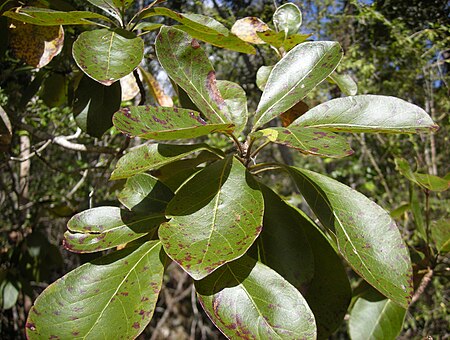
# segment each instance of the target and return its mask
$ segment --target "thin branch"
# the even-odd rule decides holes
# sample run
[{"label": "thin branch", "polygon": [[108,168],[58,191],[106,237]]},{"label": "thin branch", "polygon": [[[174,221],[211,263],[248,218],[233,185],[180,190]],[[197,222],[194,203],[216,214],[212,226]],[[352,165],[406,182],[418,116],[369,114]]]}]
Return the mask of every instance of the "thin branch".
[{"label": "thin branch", "polygon": [[420,297],[422,295],[426,288],[429,284],[430,283],[434,273],[435,272],[431,269],[429,269],[429,270],[423,277],[421,281],[419,286],[413,296],[412,299],[410,306],[416,302]]},{"label": "thin branch", "polygon": [[142,105],[145,103],[146,99],[146,95],[144,86],[140,78],[139,73],[137,69],[136,68],[133,72],[134,77],[138,86],[140,93],[140,97],[141,95],[140,101],[138,105]]}]

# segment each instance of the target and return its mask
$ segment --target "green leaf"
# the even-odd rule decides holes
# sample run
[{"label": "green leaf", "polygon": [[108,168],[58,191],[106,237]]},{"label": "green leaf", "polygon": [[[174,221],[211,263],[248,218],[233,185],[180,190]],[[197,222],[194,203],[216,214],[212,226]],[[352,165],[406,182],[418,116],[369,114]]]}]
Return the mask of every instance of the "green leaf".
[{"label": "green leaf", "polygon": [[228,107],[232,121],[235,126],[234,132],[237,136],[243,131],[246,126],[248,119],[247,98],[245,92],[241,86],[233,82],[222,80],[217,80],[217,87],[221,95]]},{"label": "green leaf", "polygon": [[356,83],[350,75],[346,74],[339,74],[335,72],[328,76],[330,80],[337,85],[342,92],[346,95],[350,96],[354,96],[357,94],[358,88]]},{"label": "green leaf", "polygon": [[286,52],[290,51],[294,47],[306,41],[313,34],[293,34],[287,37],[286,38],[285,32],[277,32],[272,30],[268,30],[257,34],[260,39],[274,47],[279,48],[283,47]]},{"label": "green leaf", "polygon": [[66,103],[67,99],[68,89],[68,84],[65,74],[53,73],[48,77],[44,80],[42,89],[41,90],[40,97],[47,106],[52,107],[58,107]]},{"label": "green leaf", "polygon": [[381,296],[375,290],[369,290],[357,299],[350,314],[349,325],[349,332],[352,340],[395,340],[401,331],[406,313],[406,309],[399,306],[392,301]]},{"label": "green leaf", "polygon": [[422,212],[423,210],[421,202],[419,200],[418,193],[415,187],[411,186],[410,187],[410,206],[416,228],[423,240],[427,240],[427,235],[425,229],[425,221],[424,216]]},{"label": "green leaf", "polygon": [[111,22],[111,20],[104,16],[93,12],[85,11],[75,11],[67,12],[57,11],[45,8],[29,7],[22,7],[24,8],[15,9],[4,12],[3,15],[12,19],[31,24],[44,26],[67,25],[86,25],[95,24],[95,23],[85,19],[99,19]]},{"label": "green leaf", "polygon": [[337,181],[317,173],[302,169],[290,167],[288,171],[311,208],[324,226],[334,233],[339,251],[357,273],[383,294],[398,304],[406,308],[411,300],[413,293],[411,262],[407,248],[395,223],[386,211],[360,193]]},{"label": "green leaf", "polygon": [[293,123],[295,125],[318,128],[333,131],[358,132],[365,132],[406,133],[414,133],[424,131],[437,130],[438,127],[433,122],[426,112],[417,106],[395,97],[372,95],[360,95],[334,99],[319,105],[310,110]]},{"label": "green leaf", "polygon": [[329,76],[334,70],[339,63],[342,57],[342,51],[338,42],[324,41],[322,42],[306,42],[297,46],[285,55],[274,67],[270,75],[255,114],[255,119],[254,130],[271,120],[278,115],[286,111],[300,101],[316,86]]},{"label": "green leaf", "polygon": [[395,158],[396,169],[404,176],[409,180],[414,183],[425,189],[433,191],[443,191],[447,190],[450,186],[450,178],[449,180],[432,175],[428,174],[424,174],[416,172],[413,172],[409,164],[405,159],[399,158]]},{"label": "green leaf", "polygon": [[11,309],[16,303],[19,295],[19,290],[20,286],[19,282],[10,279],[7,273],[4,278],[0,281],[0,308],[3,310]]},{"label": "green leaf", "polygon": [[258,88],[263,92],[266,85],[271,72],[273,70],[274,66],[261,66],[258,70],[256,76],[256,84]]},{"label": "green leaf", "polygon": [[341,260],[325,237],[308,217],[301,211],[287,204],[276,194],[266,186],[262,186],[262,191],[264,195],[265,207],[263,229],[257,241],[259,260],[263,263],[276,271],[303,294],[315,317],[319,339],[325,339],[334,332],[341,323],[345,315],[352,296],[349,282]]},{"label": "green leaf", "polygon": [[208,150],[213,150],[208,145],[204,144],[181,145],[167,144],[160,144],[143,145],[124,155],[117,163],[116,168],[111,175],[111,180],[115,180],[129,177],[149,170],[156,169],[162,166],[185,157],[197,151]]},{"label": "green leaf", "polygon": [[230,122],[228,115],[228,108],[217,87],[216,82],[215,73],[211,64],[205,53],[196,40],[191,38],[185,33],[177,29],[166,27],[162,27],[159,35],[156,40],[156,51],[160,62],[170,77],[182,88],[186,91],[194,103],[211,123],[226,123]]},{"label": "green leaf", "polygon": [[299,292],[282,277],[273,270],[247,256],[245,256],[238,260],[227,264],[201,281],[194,282],[202,305],[209,317],[220,330],[230,339],[316,339],[316,330],[314,316],[305,300]]},{"label": "green leaf", "polygon": [[269,30],[269,26],[257,17],[246,17],[236,21],[233,25],[231,31],[235,35],[242,40],[254,44],[263,44],[266,42],[261,39],[257,34]]},{"label": "green leaf", "polygon": [[162,24],[153,23],[147,22],[139,22],[133,29],[133,31],[139,30],[146,31],[151,31],[156,30],[163,26]]},{"label": "green leaf", "polygon": [[254,47],[243,41],[237,37],[233,34],[226,35],[218,34],[207,34],[200,31],[195,30],[187,26],[178,25],[174,26],[174,27],[187,33],[192,37],[218,47],[227,49],[233,51],[249,54],[256,54]]},{"label": "green leaf", "polygon": [[115,0],[87,0],[87,1],[106,12],[107,14],[114,18],[121,24],[122,24],[122,17],[119,9],[115,4]]},{"label": "green leaf", "polygon": [[188,139],[202,136],[216,132],[230,133],[234,130],[234,125],[230,123],[222,124],[208,124],[202,118],[198,112],[179,108],[146,106],[136,106],[128,108],[124,108],[114,114],[113,123],[120,131],[132,137],[139,137],[144,139],[165,140]]},{"label": "green leaf", "polygon": [[30,311],[26,325],[27,339],[70,339],[79,338],[92,339],[115,338],[136,338],[144,329],[151,319],[162,283],[165,261],[165,257],[161,250],[160,242],[150,241],[136,247],[126,248],[85,264],[74,270],[47,287],[41,295],[36,299],[35,304]]},{"label": "green leaf", "polygon": [[68,223],[68,231],[64,235],[64,244],[65,248],[73,252],[80,253],[86,253],[99,251],[113,248],[132,241],[150,233],[154,233],[156,229],[165,219],[163,213],[148,213],[144,215],[140,215],[115,207],[104,206],[86,210],[72,217]]},{"label": "green leaf", "polygon": [[263,212],[263,198],[258,185],[240,162],[232,157],[227,157],[208,166],[194,176],[179,189],[167,207],[166,214],[172,220],[160,226],[159,235],[167,254],[196,280],[203,278],[224,264],[240,257],[248,250],[261,231]]},{"label": "green leaf", "polygon": [[139,64],[143,58],[144,48],[143,40],[132,33],[121,29],[110,30],[108,29],[98,29],[100,30],[87,31],[80,34],[73,45],[73,56],[80,69],[93,79],[105,85],[110,85],[116,81],[132,72]]},{"label": "green leaf", "polygon": [[121,100],[121,86],[119,81],[110,86],[106,86],[99,83],[86,76],[83,76],[74,95],[75,96],[73,108],[74,117],[77,124],[82,130],[92,136],[100,138],[107,130],[113,126],[112,119],[114,113],[120,108]]},{"label": "green leaf", "polygon": [[153,176],[144,173],[136,175],[127,179],[123,189],[119,193],[117,196],[118,200],[126,207],[131,210],[138,212],[147,213],[153,212],[158,213],[163,213],[168,203],[173,197],[173,192],[165,185]]},{"label": "green leaf", "polygon": [[278,127],[263,129],[251,134],[251,136],[258,138],[261,137],[265,137],[274,143],[284,145],[296,149],[305,154],[317,155],[317,156],[337,158],[345,157],[353,154],[353,151],[349,145],[346,138],[330,132],[317,129],[304,128],[300,127],[292,127],[290,126],[286,128]]},{"label": "green leaf", "polygon": [[431,237],[435,244],[438,251],[444,254],[450,251],[450,220],[447,216],[447,218],[440,219],[436,221],[432,221],[430,227],[431,233]]},{"label": "green leaf", "polygon": [[313,35],[314,34],[294,34],[285,38],[282,45],[286,52],[290,51],[291,49],[300,44],[307,41],[307,39]]},{"label": "green leaf", "polygon": [[132,0],[113,0],[114,5],[118,8],[121,9],[123,9],[122,8],[126,10],[127,9],[136,1]]},{"label": "green leaf", "polygon": [[295,4],[291,3],[286,3],[279,7],[278,7],[273,16],[273,22],[277,31],[282,32],[287,36],[297,33],[302,23],[302,14],[299,8]]}]

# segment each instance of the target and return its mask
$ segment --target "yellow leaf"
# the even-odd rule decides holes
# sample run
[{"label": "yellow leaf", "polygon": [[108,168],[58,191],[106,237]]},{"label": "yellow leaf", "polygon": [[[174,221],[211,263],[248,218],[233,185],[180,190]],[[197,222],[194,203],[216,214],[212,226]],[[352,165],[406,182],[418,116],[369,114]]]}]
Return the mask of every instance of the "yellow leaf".
[{"label": "yellow leaf", "polygon": [[257,34],[269,30],[268,25],[256,17],[246,17],[235,22],[231,30],[232,33],[239,37],[243,41],[255,44],[266,44]]},{"label": "yellow leaf", "polygon": [[165,94],[164,90],[163,89],[159,83],[153,76],[153,75],[148,72],[147,72],[142,68],[140,66],[139,70],[141,71],[143,78],[144,81],[148,84],[150,92],[155,99],[157,103],[161,106],[169,107],[173,107],[173,102],[171,97]]}]

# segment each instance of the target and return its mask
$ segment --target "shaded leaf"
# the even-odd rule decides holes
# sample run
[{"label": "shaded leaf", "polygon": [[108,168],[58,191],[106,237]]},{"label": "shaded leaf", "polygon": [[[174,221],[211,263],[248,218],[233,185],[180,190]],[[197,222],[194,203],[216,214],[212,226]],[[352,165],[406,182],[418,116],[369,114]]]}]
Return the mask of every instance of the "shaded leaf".
[{"label": "shaded leaf", "polygon": [[425,220],[424,216],[422,212],[423,210],[421,202],[419,200],[418,193],[415,187],[414,186],[410,186],[410,202],[410,206],[416,228],[423,240],[427,240],[427,234],[425,230]]},{"label": "shaded leaf", "polygon": [[273,22],[277,31],[284,32],[286,36],[288,36],[297,33],[302,23],[302,14],[299,8],[295,4],[291,3],[285,3],[277,8],[273,16]]},{"label": "shaded leaf", "polygon": [[377,292],[373,290],[365,291],[362,296],[357,299],[350,314],[349,325],[349,332],[352,340],[395,340],[401,331],[406,313],[406,309],[399,306],[390,300],[386,299]]},{"label": "shaded leaf", "polygon": [[162,283],[165,260],[164,255],[161,251],[160,242],[151,241],[135,247],[126,248],[85,264],[77,268],[46,288],[42,294],[37,298],[28,316],[26,327],[27,339],[38,339],[109,338],[136,338],[144,329],[151,319]]},{"label": "shaded leaf", "polygon": [[316,129],[289,126],[288,128],[280,127],[268,128],[251,134],[255,138],[265,137],[274,143],[288,146],[289,147],[294,148],[305,154],[317,155],[317,156],[337,158],[345,157],[353,154],[353,151],[349,145],[346,138],[330,132]]},{"label": "shaded leaf", "polygon": [[162,166],[185,157],[197,151],[208,150],[213,150],[208,145],[204,144],[181,145],[167,144],[160,144],[143,145],[124,155],[117,163],[116,168],[111,175],[111,180],[115,180],[129,177],[149,170],[156,169]]},{"label": "shaded leaf", "polygon": [[106,12],[107,14],[114,18],[120,23],[122,23],[122,19],[120,11],[117,7],[115,3],[115,0],[87,0],[87,1]]},{"label": "shaded leaf", "polygon": [[165,219],[163,213],[153,213],[149,212],[144,215],[140,215],[115,207],[104,206],[86,210],[72,217],[67,224],[68,230],[64,235],[64,245],[67,250],[78,253],[86,253],[99,251],[113,248],[132,241],[150,233],[154,233],[156,229]]},{"label": "shaded leaf", "polygon": [[374,95],[360,95],[334,99],[314,107],[292,124],[295,125],[313,127],[334,131],[359,132],[412,133],[424,131],[432,131],[438,128],[424,110],[415,105],[398,98],[394,97]]},{"label": "shaded leaf", "polygon": [[4,152],[8,150],[10,143],[11,145],[12,135],[12,126],[8,116],[2,107],[0,105],[0,151]]},{"label": "shaded leaf", "polygon": [[262,44],[266,43],[256,34],[259,32],[264,32],[269,29],[268,25],[258,18],[256,17],[246,17],[236,21],[233,25],[231,31],[234,34],[242,40],[249,43],[258,44]]},{"label": "shaded leaf", "polygon": [[375,288],[401,306],[407,307],[413,295],[411,260],[406,246],[395,223],[386,211],[360,193],[335,180],[311,171],[290,167],[288,171],[313,211],[325,227],[335,234],[338,248],[340,252],[356,272]]},{"label": "shaded leaf", "polygon": [[77,124],[81,129],[90,135],[100,138],[109,128],[113,126],[112,121],[113,114],[120,108],[121,100],[121,90],[120,81],[110,86],[106,86],[99,83],[84,75],[75,92],[75,96],[73,108],[74,117]]},{"label": "shaded leaf", "polygon": [[396,169],[404,176],[409,180],[423,188],[433,191],[443,191],[447,190],[450,186],[450,178],[449,180],[432,175],[417,172],[413,172],[407,160],[400,158],[395,158]]},{"label": "shaded leaf", "polygon": [[22,60],[28,64],[37,68],[41,68],[48,64],[53,58],[61,52],[64,42],[64,31],[62,26],[53,26],[47,27],[30,24],[26,24],[19,21],[12,21],[9,27],[10,39],[10,45],[16,57]]},{"label": "shaded leaf", "polygon": [[133,0],[113,0],[114,5],[118,8],[121,9],[121,8],[126,9],[130,7],[135,1]]},{"label": "shaded leaf", "polygon": [[431,236],[437,248],[438,252],[445,253],[450,252],[450,220],[447,216],[447,218],[440,219],[436,221],[432,221],[430,227],[431,232]]},{"label": "shaded leaf", "polygon": [[177,191],[174,197],[167,207],[166,214],[172,220],[160,226],[159,235],[167,254],[195,279],[203,278],[224,264],[242,256],[249,248],[261,231],[263,208],[263,199],[258,185],[240,162],[232,157],[228,157],[212,164],[196,174]]},{"label": "shaded leaf", "polygon": [[357,94],[358,88],[356,83],[350,75],[346,74],[339,74],[335,72],[328,76],[330,80],[338,86],[342,93],[349,96],[354,96]]},{"label": "shaded leaf", "polygon": [[247,98],[245,92],[241,86],[233,82],[222,80],[217,80],[217,87],[222,97],[227,105],[228,106],[232,122],[236,126],[234,130],[235,135],[239,135],[243,131],[246,126],[248,119]]},{"label": "shaded leaf", "polygon": [[284,41],[282,46],[286,52],[290,51],[291,49],[300,44],[307,41],[308,37],[309,38],[314,34],[295,34],[288,36]]},{"label": "shaded leaf", "polygon": [[156,40],[156,51],[160,62],[168,74],[180,87],[184,89],[195,104],[201,111],[209,122],[214,123],[225,123],[229,122],[227,109],[227,105],[217,89],[215,73],[211,64],[208,58],[196,40],[191,38],[185,33],[177,29],[166,27],[162,27],[159,35]]},{"label": "shaded leaf", "polygon": [[290,108],[300,101],[316,86],[329,76],[339,63],[342,57],[341,46],[336,42],[324,41],[322,42],[307,42],[297,46],[285,55],[274,67],[270,75],[258,106],[255,116],[254,130]]},{"label": "shaded leaf", "polygon": [[172,98],[165,93],[163,88],[152,74],[146,71],[141,67],[139,67],[139,69],[143,78],[144,82],[147,83],[149,90],[151,94],[155,100],[160,106],[171,107],[173,106],[173,103]]},{"label": "shaded leaf", "polygon": [[281,121],[283,127],[287,127],[296,119],[302,115],[309,110],[309,107],[305,102],[301,101],[285,112],[283,112],[280,116]]},{"label": "shaded leaf", "polygon": [[163,213],[168,203],[173,198],[173,192],[165,185],[153,176],[144,173],[136,175],[127,179],[123,189],[119,193],[117,196],[118,200],[126,207],[131,210],[146,213],[155,212],[159,212]]},{"label": "shaded leaf", "polygon": [[201,281],[194,282],[201,303],[207,314],[217,327],[230,339],[240,338],[251,339],[316,339],[316,330],[314,316],[305,300],[299,292],[281,276],[268,267],[248,257],[244,256],[238,260],[227,264]]},{"label": "shaded leaf", "polygon": [[123,133],[133,137],[140,137],[145,139],[164,140],[187,139],[199,137],[215,132],[231,133],[234,129],[234,125],[230,123],[222,124],[208,124],[203,120],[198,112],[179,108],[146,106],[135,106],[128,108],[124,108],[114,114],[113,120],[113,124]]},{"label": "shaded leaf", "polygon": [[127,101],[131,100],[137,96],[140,92],[140,91],[133,73],[131,73],[126,76],[120,79],[120,83],[122,91],[121,97],[121,101]]},{"label": "shaded leaf", "polygon": [[41,90],[40,97],[47,106],[52,107],[57,107],[67,103],[68,85],[67,79],[64,74],[54,73],[48,77],[44,80],[42,89]]},{"label": "shaded leaf", "polygon": [[258,70],[256,76],[256,84],[261,91],[264,91],[264,89],[267,83],[267,81],[274,66],[261,66]]},{"label": "shaded leaf", "polygon": [[4,278],[0,282],[0,308],[3,310],[11,309],[16,303],[19,295],[19,290],[20,286],[19,282],[10,279],[6,273]]},{"label": "shaded leaf", "polygon": [[37,25],[46,26],[69,25],[76,25],[81,24],[83,25],[96,24],[86,19],[99,19],[107,21],[111,21],[107,17],[93,12],[85,11],[75,11],[67,12],[57,11],[45,8],[29,7],[22,7],[22,8],[10,10],[3,13],[4,16],[26,23]]},{"label": "shaded leaf", "polygon": [[111,30],[105,29],[98,29],[100,30],[87,31],[80,34],[73,45],[73,56],[80,69],[93,79],[105,85],[110,85],[119,79],[129,74],[136,68],[143,58],[144,48],[143,40],[131,33],[120,29]]},{"label": "shaded leaf", "polygon": [[133,31],[139,30],[146,31],[151,31],[156,30],[163,26],[163,24],[146,22],[139,22],[133,29]]}]

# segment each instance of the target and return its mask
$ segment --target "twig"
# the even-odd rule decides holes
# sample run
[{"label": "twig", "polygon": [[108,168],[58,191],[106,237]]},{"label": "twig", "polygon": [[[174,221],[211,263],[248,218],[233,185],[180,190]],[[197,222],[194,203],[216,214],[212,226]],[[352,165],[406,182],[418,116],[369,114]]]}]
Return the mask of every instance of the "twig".
[{"label": "twig", "polygon": [[140,93],[140,101],[138,105],[142,105],[145,103],[146,99],[146,95],[144,86],[140,78],[139,73],[136,68],[133,72],[134,77],[138,86]]},{"label": "twig", "polygon": [[428,285],[431,281],[434,272],[432,269],[428,269],[430,270],[425,274],[420,283],[419,286],[413,296],[412,299],[410,306],[416,302],[420,297],[423,293]]}]

